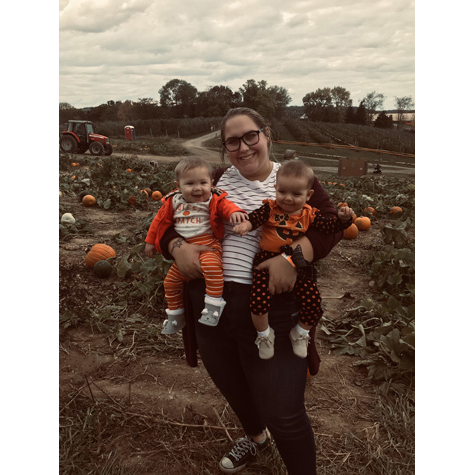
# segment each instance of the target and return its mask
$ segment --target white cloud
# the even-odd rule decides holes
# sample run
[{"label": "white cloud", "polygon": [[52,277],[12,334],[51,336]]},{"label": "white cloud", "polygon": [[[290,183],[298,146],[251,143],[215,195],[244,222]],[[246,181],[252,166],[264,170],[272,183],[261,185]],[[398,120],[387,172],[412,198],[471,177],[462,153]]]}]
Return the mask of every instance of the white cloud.
[{"label": "white cloud", "polygon": [[393,108],[395,96],[414,95],[414,0],[402,0],[396,2],[361,0],[345,0],[295,1],[290,4],[281,0],[243,0],[227,3],[216,1],[127,0],[118,4],[111,0],[62,0],[60,4],[60,102],[68,102],[77,107],[103,104],[108,100],[135,100],[140,97],[159,98],[158,90],[170,79],[179,78],[188,81],[200,91],[220,83],[236,90],[248,79],[265,80],[271,85],[286,87],[295,104],[300,104],[304,95],[321,87],[341,86],[348,89],[355,104],[373,89],[386,95],[385,108]]}]

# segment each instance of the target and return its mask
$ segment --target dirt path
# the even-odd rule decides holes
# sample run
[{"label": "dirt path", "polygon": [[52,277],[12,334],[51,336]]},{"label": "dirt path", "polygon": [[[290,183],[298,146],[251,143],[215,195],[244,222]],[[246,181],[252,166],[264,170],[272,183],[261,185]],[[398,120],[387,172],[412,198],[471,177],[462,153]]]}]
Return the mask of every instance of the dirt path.
[{"label": "dirt path", "polygon": [[[195,154],[203,158],[211,163],[219,165],[221,161],[219,152],[210,149],[202,145],[209,140],[219,135],[219,132],[214,131],[203,136],[184,141],[182,145],[189,150],[191,154]],[[313,167],[317,176],[338,175],[338,158],[323,158],[319,157],[319,161],[327,162],[323,165],[318,165],[318,167]],[[388,176],[405,177],[415,177],[415,168],[396,165],[389,165],[385,164],[383,167],[383,173]],[[185,157],[177,156],[172,157],[152,155],[136,155],[139,159],[159,163],[163,161],[170,162],[177,162]],[[306,158],[303,154],[301,158]]]}]

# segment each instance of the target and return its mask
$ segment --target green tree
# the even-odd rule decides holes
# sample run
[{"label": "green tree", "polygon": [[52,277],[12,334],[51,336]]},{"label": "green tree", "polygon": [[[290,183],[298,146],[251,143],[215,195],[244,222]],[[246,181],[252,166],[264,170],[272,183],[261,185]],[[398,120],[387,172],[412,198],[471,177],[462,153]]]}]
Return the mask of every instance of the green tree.
[{"label": "green tree", "polygon": [[377,91],[373,91],[367,94],[363,101],[366,109],[367,115],[367,123],[371,123],[376,112],[378,108],[382,108],[383,103],[385,98],[384,94],[375,92]]},{"label": "green tree", "polygon": [[361,101],[356,111],[355,116],[355,123],[361,125],[366,125],[367,117],[367,113],[364,101]]},{"label": "green tree", "polygon": [[253,79],[249,79],[239,90],[239,94],[241,95],[241,105],[254,109],[268,119],[275,117],[282,117],[286,107],[290,103],[291,98],[285,88],[277,86],[267,86],[267,82],[264,80],[257,82]]},{"label": "green tree", "polygon": [[411,96],[404,96],[402,97],[395,97],[395,104],[397,112],[397,124],[398,130],[402,126],[403,118],[404,114],[408,111],[412,110],[415,104]]},{"label": "green tree", "polygon": [[194,109],[195,101],[197,94],[197,89],[189,83],[183,80],[177,79],[173,79],[167,83],[158,91],[160,95],[160,105],[168,112],[170,116],[178,118],[189,117],[192,115]]},{"label": "green tree", "polygon": [[59,105],[59,122],[61,125],[66,123],[70,120],[79,119],[83,119],[83,112],[77,109],[70,104],[62,101]]},{"label": "green tree", "polygon": [[195,115],[205,117],[223,117],[229,109],[236,106],[240,100],[240,96],[238,93],[234,93],[229,87],[219,85],[211,88],[206,91],[198,93],[196,99],[196,108]]},{"label": "green tree", "polygon": [[326,87],[327,88],[320,88],[313,92],[308,93],[302,98],[305,113],[311,121],[328,121],[329,115],[329,110],[332,106],[332,97],[330,88]]},{"label": "green tree", "polygon": [[374,122],[374,126],[380,128],[393,128],[393,120],[391,116],[386,115],[386,111],[383,111],[378,114],[378,116]]},{"label": "green tree", "polygon": [[344,122],[345,115],[348,108],[351,108],[352,104],[352,100],[350,98],[350,93],[347,89],[340,86],[336,86],[331,89],[332,103],[334,110],[334,121],[340,123]]},{"label": "green tree", "polygon": [[158,102],[152,98],[138,98],[138,102],[133,103],[134,114],[136,117],[144,120],[158,118],[160,114],[160,110],[158,106]]},{"label": "green tree", "polygon": [[332,88],[327,87],[317,89],[316,91],[306,94],[303,99],[304,109],[309,119],[313,121],[336,122],[343,122],[345,119],[345,115],[348,108],[352,106],[352,101],[350,98],[350,92],[341,86],[337,86]]}]

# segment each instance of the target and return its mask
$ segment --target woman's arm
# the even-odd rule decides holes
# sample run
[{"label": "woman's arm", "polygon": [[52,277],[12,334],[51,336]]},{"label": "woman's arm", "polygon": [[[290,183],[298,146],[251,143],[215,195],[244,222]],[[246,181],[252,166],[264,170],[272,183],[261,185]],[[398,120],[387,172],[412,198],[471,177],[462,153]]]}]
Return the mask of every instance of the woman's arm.
[{"label": "woman's arm", "polygon": [[[305,249],[300,242],[297,241],[293,244],[300,243],[306,259],[311,262],[321,259],[328,255],[333,247],[343,238],[343,232],[341,231],[334,234],[325,234],[312,228],[307,231],[304,239],[307,238],[313,250],[311,259],[307,258],[311,255]],[[332,216],[338,217],[337,212],[327,193],[323,188],[316,178],[315,178],[313,186],[314,193],[313,194],[308,202],[309,205],[318,209],[323,216],[331,217]]]}]

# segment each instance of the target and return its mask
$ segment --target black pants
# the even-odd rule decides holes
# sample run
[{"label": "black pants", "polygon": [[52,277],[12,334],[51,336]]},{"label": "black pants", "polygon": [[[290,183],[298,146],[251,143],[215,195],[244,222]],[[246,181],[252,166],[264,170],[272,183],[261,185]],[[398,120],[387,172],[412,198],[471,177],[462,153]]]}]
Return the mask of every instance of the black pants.
[{"label": "black pants", "polygon": [[189,282],[187,288],[193,304],[197,342],[202,360],[210,376],[230,405],[240,421],[245,432],[251,436],[259,434],[267,427],[271,433],[288,471],[289,475],[316,475],[316,451],[314,435],[304,404],[304,396],[306,381],[307,361],[294,355],[289,337],[289,331],[298,322],[298,304],[291,293],[274,296],[269,313],[269,323],[275,332],[275,353],[273,358],[266,360],[259,358],[258,349],[255,344],[256,334],[251,318],[249,305],[251,286],[237,283],[225,283],[223,296],[227,303],[217,327],[209,327],[197,322],[202,310],[204,290],[204,280]]}]

